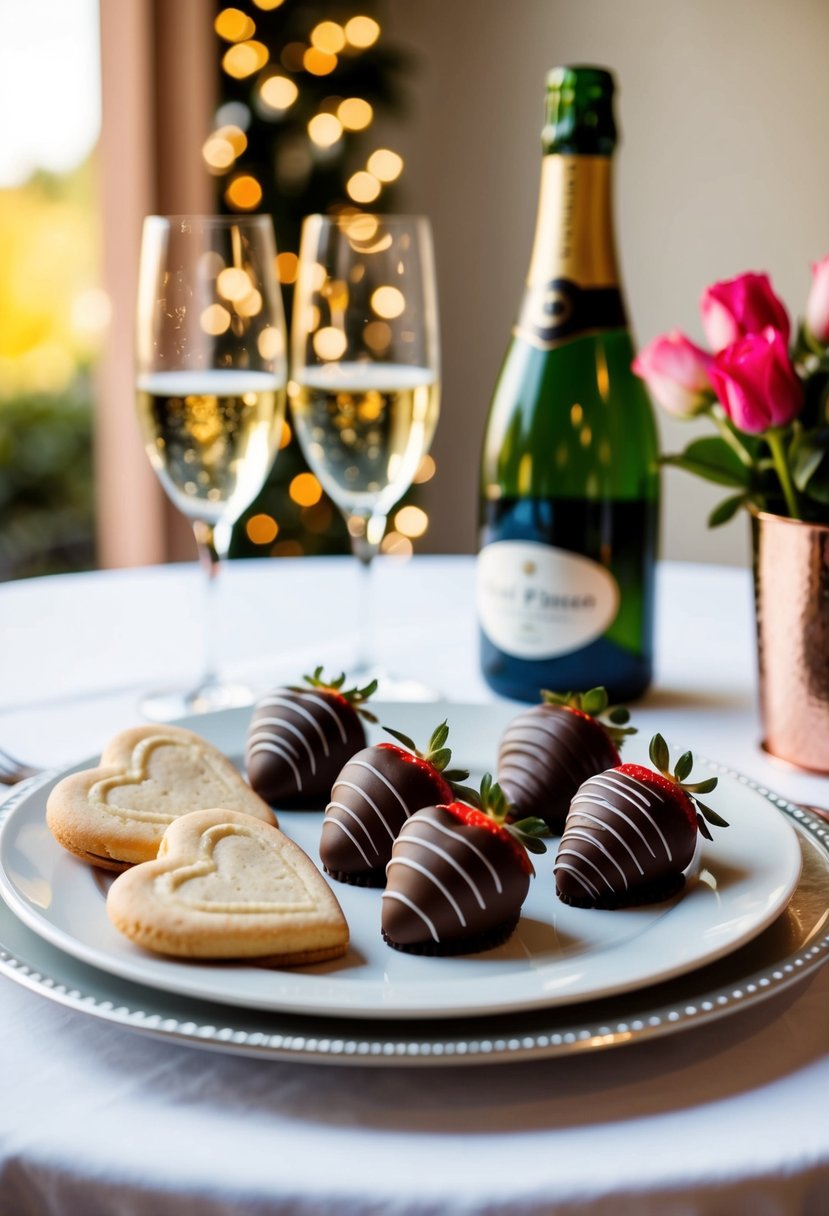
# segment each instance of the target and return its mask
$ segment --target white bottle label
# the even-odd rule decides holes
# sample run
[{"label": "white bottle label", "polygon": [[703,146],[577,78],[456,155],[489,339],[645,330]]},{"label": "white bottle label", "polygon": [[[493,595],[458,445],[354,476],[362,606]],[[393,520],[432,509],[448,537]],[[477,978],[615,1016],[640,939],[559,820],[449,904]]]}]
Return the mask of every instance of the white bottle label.
[{"label": "white bottle label", "polygon": [[617,581],[603,566],[580,555],[533,541],[497,541],[483,548],[478,556],[477,575],[477,608],[482,628],[492,643],[506,654],[522,659],[548,659],[576,651],[603,634],[616,617],[620,599]]}]

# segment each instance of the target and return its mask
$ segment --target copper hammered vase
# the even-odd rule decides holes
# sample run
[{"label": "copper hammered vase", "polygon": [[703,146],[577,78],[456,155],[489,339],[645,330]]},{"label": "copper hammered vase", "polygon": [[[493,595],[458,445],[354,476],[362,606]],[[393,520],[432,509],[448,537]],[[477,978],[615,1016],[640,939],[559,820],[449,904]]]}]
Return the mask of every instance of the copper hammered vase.
[{"label": "copper hammered vase", "polygon": [[813,524],[762,512],[752,513],[752,528],[760,706],[764,747],[770,754],[803,769],[829,773],[829,524]]}]

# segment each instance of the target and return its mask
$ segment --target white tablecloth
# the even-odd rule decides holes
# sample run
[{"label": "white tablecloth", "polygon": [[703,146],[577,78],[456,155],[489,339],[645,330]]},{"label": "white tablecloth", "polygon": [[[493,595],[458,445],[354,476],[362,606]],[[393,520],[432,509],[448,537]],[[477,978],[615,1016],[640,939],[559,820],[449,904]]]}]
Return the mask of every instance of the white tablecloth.
[{"label": "white tablecloth", "polygon": [[[0,977],[0,1214],[245,1214],[250,1213],[618,1214],[829,1213],[829,972],[828,968],[811,980],[731,1017],[649,1043],[557,1060],[461,1069],[370,1069],[251,1060],[158,1041],[63,1008]],[[42,764],[62,764],[95,752],[114,731],[135,722],[137,687],[186,679],[199,671],[198,572],[190,566],[39,580],[0,587],[0,745]],[[829,805],[829,780],[787,771],[761,753],[755,711],[751,591],[747,571],[668,565],[659,574],[657,682],[636,713],[643,734],[654,729],[799,801]],[[234,563],[225,577],[222,652],[228,670],[263,686],[313,667],[348,662],[357,585],[349,561]],[[376,573],[378,652],[385,665],[433,684],[454,700],[485,700],[490,696],[478,672],[471,558],[422,558],[408,564],[382,563]]]}]

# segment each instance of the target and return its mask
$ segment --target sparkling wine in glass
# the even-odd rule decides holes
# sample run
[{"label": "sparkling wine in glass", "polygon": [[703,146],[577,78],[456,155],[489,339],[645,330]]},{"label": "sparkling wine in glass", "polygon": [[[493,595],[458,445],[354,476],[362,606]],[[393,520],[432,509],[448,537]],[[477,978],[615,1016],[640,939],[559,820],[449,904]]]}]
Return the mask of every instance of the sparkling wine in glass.
[{"label": "sparkling wine in glass", "polygon": [[214,655],[215,584],[222,559],[227,556],[232,526],[261,489],[273,463],[284,419],[286,378],[285,327],[280,293],[274,270],[275,247],[271,217],[150,216],[145,221],[142,239],[137,318],[137,410],[143,440],[150,462],[171,501],[191,521],[207,586],[206,654],[202,679],[193,690],[152,693],[141,705],[146,716],[162,719],[250,702],[250,690],[220,681]]},{"label": "sparkling wine in glass", "polygon": [[[426,218],[360,214],[342,217],[308,216],[303,225],[291,335],[292,357],[288,392],[295,429],[308,464],[346,519],[353,551],[364,571],[358,654],[348,673],[357,680],[379,676],[371,652],[370,568],[385,533],[389,513],[410,486],[424,455],[428,452],[438,418],[440,394],[438,321],[431,230]],[[393,682],[380,674],[381,688],[390,696]]]}]

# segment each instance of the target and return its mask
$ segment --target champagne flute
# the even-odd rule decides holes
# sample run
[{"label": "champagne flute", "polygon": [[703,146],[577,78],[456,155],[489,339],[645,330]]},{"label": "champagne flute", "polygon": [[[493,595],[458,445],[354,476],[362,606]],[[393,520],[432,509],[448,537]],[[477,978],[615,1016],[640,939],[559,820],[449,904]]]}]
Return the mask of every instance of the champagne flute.
[{"label": "champagne flute", "polygon": [[291,376],[287,391],[296,432],[307,462],[347,521],[353,552],[363,569],[357,655],[348,672],[356,681],[378,678],[384,695],[425,695],[412,681],[407,688],[376,669],[372,653],[370,569],[384,535],[389,512],[409,488],[432,439],[439,412],[439,345],[434,263],[430,225],[426,218],[362,214],[343,216],[310,215],[303,223],[291,334]]},{"label": "champagne flute", "polygon": [[217,574],[230,545],[232,525],[261,489],[273,463],[283,425],[287,371],[284,315],[274,266],[275,244],[270,216],[223,217],[186,215],[169,217],[151,216],[145,220],[142,238],[137,311],[137,411],[144,444],[151,463],[172,503],[192,522],[200,561],[206,575],[205,672],[196,688],[150,694],[140,706],[147,717],[163,719],[251,702],[250,690],[220,681],[214,653]]}]

